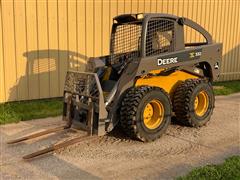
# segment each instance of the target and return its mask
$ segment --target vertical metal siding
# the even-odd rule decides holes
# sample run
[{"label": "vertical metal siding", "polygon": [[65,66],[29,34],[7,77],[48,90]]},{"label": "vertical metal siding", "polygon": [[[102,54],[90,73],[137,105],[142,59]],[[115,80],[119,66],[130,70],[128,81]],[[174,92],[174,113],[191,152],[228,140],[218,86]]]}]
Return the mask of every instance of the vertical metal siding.
[{"label": "vertical metal siding", "polygon": [[[80,71],[84,70],[87,59],[92,56],[96,56],[107,55],[109,51],[109,40],[111,29],[112,18],[118,14],[127,13],[153,12],[168,13],[187,17],[199,23],[211,33],[215,41],[219,42],[223,42],[223,59],[221,69],[222,73],[220,80],[229,80],[240,79],[240,1],[236,0],[201,0],[197,1],[191,0],[91,0],[63,0],[59,1],[55,0],[50,1],[46,0],[39,1],[35,0],[28,1],[26,0],[15,1],[11,0],[0,0],[0,102],[54,97],[62,95],[63,86],[65,75],[67,69]],[[198,41],[202,39],[196,32],[186,28],[187,35],[186,40],[191,41]]]},{"label": "vertical metal siding", "polygon": [[4,52],[3,35],[3,28],[2,23],[3,25],[2,8],[2,4],[0,0],[1,5],[0,3],[0,102],[4,102],[6,100],[5,85],[5,72],[4,74],[5,65],[3,60],[4,56]]}]

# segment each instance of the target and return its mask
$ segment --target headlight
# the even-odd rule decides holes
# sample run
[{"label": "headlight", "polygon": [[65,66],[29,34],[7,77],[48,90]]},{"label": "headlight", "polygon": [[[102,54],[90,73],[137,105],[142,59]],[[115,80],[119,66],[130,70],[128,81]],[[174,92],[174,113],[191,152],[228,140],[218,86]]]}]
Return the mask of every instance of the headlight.
[{"label": "headlight", "polygon": [[144,18],[144,15],[142,14],[137,14],[137,19],[139,20]]}]

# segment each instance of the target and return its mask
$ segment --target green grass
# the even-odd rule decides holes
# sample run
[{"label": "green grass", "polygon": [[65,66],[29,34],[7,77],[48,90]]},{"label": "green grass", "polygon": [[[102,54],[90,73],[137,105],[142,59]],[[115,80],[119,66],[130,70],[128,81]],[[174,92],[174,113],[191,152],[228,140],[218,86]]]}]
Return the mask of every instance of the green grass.
[{"label": "green grass", "polygon": [[176,180],[239,180],[240,178],[240,156],[233,156],[227,159],[226,159],[224,163],[217,165],[209,165],[202,167],[194,169],[191,172],[184,176],[176,178],[178,179]]},{"label": "green grass", "polygon": [[214,85],[214,89],[215,95],[228,95],[233,93],[240,92],[240,80],[236,81],[232,81],[224,82],[216,82],[212,85]]},{"label": "green grass", "polygon": [[1,104],[0,105],[0,124],[3,124],[17,122],[21,121],[34,119],[57,116],[62,114],[62,104],[63,106],[62,98],[53,98],[55,99],[38,100],[26,101],[16,102],[12,102]]}]

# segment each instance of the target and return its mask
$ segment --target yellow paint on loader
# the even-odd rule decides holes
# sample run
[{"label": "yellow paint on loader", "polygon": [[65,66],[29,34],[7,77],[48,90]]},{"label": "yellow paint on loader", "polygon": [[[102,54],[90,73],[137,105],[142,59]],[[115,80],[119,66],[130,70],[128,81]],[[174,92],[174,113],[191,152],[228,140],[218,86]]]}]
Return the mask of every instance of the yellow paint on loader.
[{"label": "yellow paint on loader", "polygon": [[112,70],[112,67],[108,67],[105,72],[103,77],[103,81],[109,80]]},{"label": "yellow paint on loader", "polygon": [[159,127],[163,121],[164,117],[164,107],[162,103],[158,100],[154,99],[146,105],[144,109],[143,116],[144,120],[143,121],[145,126],[149,129],[155,129]]},{"label": "yellow paint on loader", "polygon": [[208,109],[209,103],[209,98],[207,92],[203,90],[204,91],[199,92],[195,98],[194,105],[194,109],[196,114],[201,117],[204,116]]},{"label": "yellow paint on loader", "polygon": [[158,74],[162,71],[164,70],[162,69],[160,70],[155,70],[150,72],[150,74],[154,74],[149,76],[149,75],[141,77],[136,81],[135,86],[142,86],[144,85],[149,86],[153,86],[163,88],[168,94],[172,95],[175,89],[181,82],[186,80],[188,79],[192,79],[199,78],[199,77],[183,71],[176,71],[172,73],[169,75],[163,76],[165,75],[156,75]]}]

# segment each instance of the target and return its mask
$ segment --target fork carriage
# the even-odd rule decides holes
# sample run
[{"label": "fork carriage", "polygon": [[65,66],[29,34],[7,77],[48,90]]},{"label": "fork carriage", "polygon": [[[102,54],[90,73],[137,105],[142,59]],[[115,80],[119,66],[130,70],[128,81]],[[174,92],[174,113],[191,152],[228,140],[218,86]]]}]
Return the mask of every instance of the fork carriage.
[{"label": "fork carriage", "polygon": [[88,132],[89,136],[94,134],[99,135],[104,135],[106,132],[107,122],[108,124],[107,117],[107,111],[105,107],[103,92],[97,75],[96,73],[78,72],[71,71],[67,72],[65,84],[64,89],[64,99],[63,120],[71,125],[72,123]]}]

